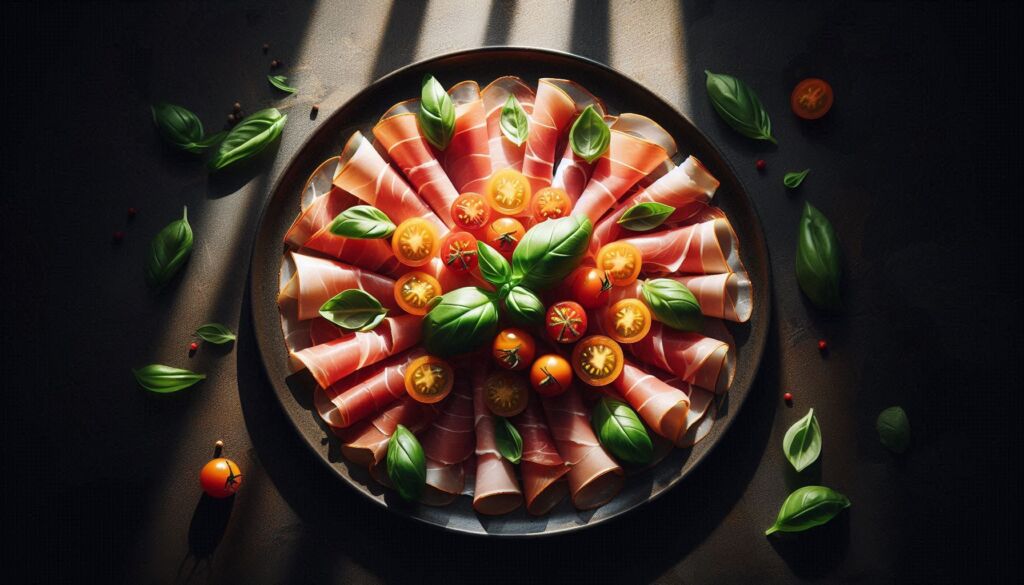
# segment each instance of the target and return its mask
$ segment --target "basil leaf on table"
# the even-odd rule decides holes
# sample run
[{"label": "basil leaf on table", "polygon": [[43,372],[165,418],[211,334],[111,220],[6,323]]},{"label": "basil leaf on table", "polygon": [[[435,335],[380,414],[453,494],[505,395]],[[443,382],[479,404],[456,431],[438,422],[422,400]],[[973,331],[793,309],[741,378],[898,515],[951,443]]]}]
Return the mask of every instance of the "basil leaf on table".
[{"label": "basil leaf on table", "polygon": [[444,294],[439,302],[432,307],[423,319],[423,343],[430,353],[442,356],[454,355],[472,351],[491,341],[497,330],[499,313],[497,304],[492,295],[476,287],[463,287]]},{"label": "basil leaf on table", "polygon": [[750,138],[764,140],[777,144],[776,140],[771,134],[771,124],[769,116],[754,91],[740,80],[730,75],[713,73],[706,69],[706,88],[714,108],[723,120],[740,133]]},{"label": "basil leaf on table", "polygon": [[507,419],[503,417],[494,417],[494,429],[497,448],[502,457],[514,464],[518,464],[521,460],[523,448],[523,444],[521,435],[512,423]]},{"label": "basil leaf on table", "polygon": [[268,75],[267,78],[270,84],[280,90],[289,93],[295,93],[297,89],[287,84],[287,77],[282,75]]},{"label": "basil leaf on table", "polygon": [[839,513],[843,509],[848,508],[851,504],[850,500],[845,496],[827,487],[821,486],[805,486],[796,490],[789,495],[781,507],[775,522],[764,534],[769,535],[776,532],[800,532],[826,523]]},{"label": "basil leaf on table", "polygon": [[204,137],[204,128],[198,117],[191,111],[183,107],[166,103],[159,103],[151,106],[151,110],[153,121],[162,137],[168,142],[178,148],[193,153],[200,153],[218,142],[224,133],[218,133],[209,137]]},{"label": "basil leaf on table", "polygon": [[528,230],[514,251],[512,257],[512,284],[526,287],[533,291],[542,291],[559,283],[578,266],[589,245],[592,232],[592,224],[586,216],[572,215],[566,217],[544,221]]},{"label": "basil leaf on table", "polygon": [[420,129],[425,138],[436,148],[443,151],[448,145],[454,133],[455,121],[455,108],[450,96],[433,76],[425,76],[422,85],[420,107],[417,117]]},{"label": "basil leaf on table", "polygon": [[591,105],[586,107],[571,127],[569,139],[573,152],[590,163],[594,162],[608,149],[610,142],[610,131],[602,116]]},{"label": "basil leaf on table", "polygon": [[648,231],[660,226],[672,215],[676,208],[668,205],[657,202],[645,202],[634,206],[627,210],[619,219],[616,223],[628,230],[637,232]]},{"label": "basil leaf on table", "polygon": [[500,127],[503,135],[516,145],[521,146],[526,140],[528,136],[528,117],[515,95],[510,94],[501,112],[500,121]]},{"label": "basil leaf on table", "polygon": [[645,303],[651,311],[655,319],[670,328],[682,331],[699,331],[703,328],[704,318],[698,301],[694,294],[682,283],[672,279],[660,278],[645,281],[641,286],[641,294]]},{"label": "basil leaf on table", "polygon": [[595,406],[592,415],[592,426],[602,445],[608,449],[617,458],[628,463],[642,465],[650,462],[653,456],[653,444],[646,429],[635,412],[625,403],[603,397]]},{"label": "basil leaf on table", "polygon": [[319,310],[319,314],[330,322],[347,331],[357,331],[362,332],[371,330],[380,324],[389,312],[374,296],[360,289],[349,289],[339,293],[324,303]]},{"label": "basil leaf on table", "polygon": [[148,285],[153,288],[160,288],[170,281],[188,258],[193,248],[193,232],[187,220],[187,207],[185,207],[182,218],[167,225],[151,241],[150,248],[145,267],[145,278]]},{"label": "basil leaf on table", "polygon": [[899,454],[904,453],[910,445],[911,433],[909,421],[904,410],[898,406],[893,406],[882,411],[876,421],[876,429],[878,433],[880,442],[888,449]]},{"label": "basil leaf on table", "polygon": [[809,173],[810,169],[809,168],[799,172],[789,172],[784,175],[783,180],[784,186],[789,189],[795,189],[799,187]]},{"label": "basil leaf on table", "polygon": [[507,259],[491,246],[483,241],[478,241],[478,260],[480,272],[485,281],[493,285],[499,287],[508,282],[511,277],[512,269]]},{"label": "basil leaf on table", "polygon": [[821,452],[822,440],[819,423],[814,415],[813,407],[808,413],[788,429],[783,440],[783,447],[786,457],[798,472],[802,471],[817,460]]},{"label": "basil leaf on table", "polygon": [[238,161],[253,157],[279,137],[287,119],[287,115],[282,114],[275,108],[268,108],[252,114],[244,119],[232,129],[220,144],[216,155],[210,162],[210,168],[215,171],[222,169]]},{"label": "basil leaf on table", "polygon": [[504,301],[510,319],[520,326],[542,325],[546,309],[543,302],[533,292],[520,286],[513,286],[509,291]]},{"label": "basil leaf on table", "polygon": [[195,335],[210,343],[219,344],[226,344],[236,340],[237,336],[227,327],[218,323],[209,323],[201,326],[196,330]]},{"label": "basil leaf on table", "polygon": [[421,445],[413,433],[403,425],[398,424],[389,440],[386,458],[386,469],[388,477],[402,498],[408,501],[413,501],[419,498],[422,493],[426,483],[426,458]]},{"label": "basil leaf on table", "polygon": [[839,244],[832,226],[828,219],[809,203],[805,204],[799,227],[796,260],[796,274],[799,286],[806,296],[819,308],[835,310],[841,306],[840,285],[841,273]]},{"label": "basil leaf on table", "polygon": [[394,232],[396,227],[387,215],[372,205],[357,205],[347,209],[334,218],[329,229],[332,234],[349,238],[362,239],[379,239],[386,238]]},{"label": "basil leaf on table", "polygon": [[206,378],[206,374],[200,374],[187,370],[159,364],[152,364],[144,367],[132,370],[139,385],[146,390],[157,393],[173,393],[189,387]]}]

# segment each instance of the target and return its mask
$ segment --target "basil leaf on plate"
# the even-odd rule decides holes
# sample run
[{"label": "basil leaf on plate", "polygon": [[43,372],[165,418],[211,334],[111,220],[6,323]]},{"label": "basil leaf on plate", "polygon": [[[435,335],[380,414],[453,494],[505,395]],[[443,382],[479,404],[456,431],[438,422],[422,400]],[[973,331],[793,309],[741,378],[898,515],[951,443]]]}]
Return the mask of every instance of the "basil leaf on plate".
[{"label": "basil leaf on plate", "polygon": [[898,406],[893,406],[882,411],[876,421],[876,429],[878,433],[880,442],[888,449],[899,454],[904,453],[910,445],[911,433],[909,421],[904,410]]},{"label": "basil leaf on plate", "polygon": [[280,135],[287,119],[287,115],[282,114],[275,108],[268,108],[252,114],[244,119],[232,129],[220,144],[217,153],[210,162],[210,168],[215,171],[222,169],[236,162],[253,157],[277,139]]},{"label": "basil leaf on plate", "polygon": [[185,207],[182,218],[167,225],[151,241],[150,248],[145,267],[145,278],[148,285],[153,288],[160,288],[169,282],[188,258],[193,248],[193,232],[187,220],[187,207]]},{"label": "basil leaf on plate", "polygon": [[386,238],[394,232],[396,227],[387,215],[372,205],[356,205],[341,212],[332,222],[329,229],[332,234],[345,237],[359,239],[379,239]]},{"label": "basil leaf on plate", "polygon": [[664,278],[646,280],[641,286],[641,296],[656,320],[673,329],[684,331],[699,331],[703,328],[704,318],[698,301],[694,294],[682,283],[672,279]]},{"label": "basil leaf on plate", "polygon": [[607,398],[601,398],[595,406],[592,415],[592,426],[602,445],[608,449],[617,458],[630,464],[643,465],[649,463],[653,456],[653,444],[647,430],[635,412],[625,403]]},{"label": "basil leaf on plate", "polygon": [[809,168],[802,171],[796,172],[789,172],[784,175],[783,180],[784,186],[789,189],[795,189],[799,187],[809,173],[810,169]]},{"label": "basil leaf on plate", "polygon": [[559,283],[578,266],[588,248],[592,232],[592,224],[585,215],[572,215],[566,217],[544,221],[528,230],[514,251],[512,257],[512,284],[526,287],[534,291],[542,291]]},{"label": "basil leaf on plate", "polygon": [[512,269],[507,259],[491,246],[483,241],[478,241],[478,260],[480,272],[484,280],[493,285],[499,287],[508,282],[511,277]]},{"label": "basil leaf on plate", "polygon": [[423,343],[429,352],[436,355],[445,356],[470,352],[490,343],[497,330],[499,314],[498,305],[491,294],[477,287],[463,287],[443,294],[440,301],[432,307],[423,319]]},{"label": "basil leaf on plate", "polygon": [[668,205],[656,202],[645,202],[634,206],[627,210],[619,219],[616,223],[628,230],[637,232],[648,231],[658,227],[664,223],[672,214],[676,208]]},{"label": "basil leaf on plate", "polygon": [[191,371],[158,364],[152,364],[144,367],[132,370],[139,385],[146,390],[157,393],[173,393],[189,387],[206,378],[206,374],[199,374]]},{"label": "basil leaf on plate", "polygon": [[426,139],[439,150],[445,150],[454,134],[455,120],[455,108],[450,96],[433,76],[426,76],[422,83],[420,107],[417,117],[421,131]]},{"label": "basil leaf on plate", "polygon": [[280,90],[289,93],[295,93],[297,89],[287,84],[287,77],[282,75],[268,75],[267,78],[270,84]]},{"label": "basil leaf on plate", "polygon": [[518,464],[522,456],[523,444],[521,435],[512,423],[507,419],[503,417],[494,417],[494,429],[497,448],[502,457],[514,464]]},{"label": "basil leaf on plate", "polygon": [[426,460],[424,452],[420,443],[412,432],[403,425],[398,424],[389,440],[386,458],[386,470],[388,477],[402,498],[408,501],[413,501],[419,498],[426,484]]},{"label": "basil leaf on plate", "polygon": [[196,330],[195,335],[210,343],[219,344],[226,344],[235,341],[238,337],[227,327],[218,323],[209,323],[201,326]]},{"label": "basil leaf on plate", "polygon": [[796,260],[796,274],[799,286],[806,295],[818,308],[836,310],[841,306],[840,291],[841,268],[839,244],[832,226],[828,219],[809,203],[805,204],[799,227]]},{"label": "basil leaf on plate", "polygon": [[817,460],[821,452],[822,440],[819,423],[814,415],[813,407],[808,413],[788,429],[783,440],[783,447],[786,457],[798,472],[802,471]]},{"label": "basil leaf on plate", "polygon": [[500,127],[502,132],[505,137],[518,146],[522,145],[526,140],[528,136],[528,117],[515,95],[510,94],[502,110],[500,120]]},{"label": "basil leaf on plate", "polygon": [[509,318],[517,324],[522,326],[535,325],[542,325],[546,309],[542,301],[531,291],[520,286],[513,286],[509,291],[504,300]]},{"label": "basil leaf on plate", "polygon": [[347,331],[357,331],[362,332],[371,330],[380,324],[389,312],[377,299],[370,294],[360,289],[349,289],[339,293],[324,303],[319,310],[319,314],[330,322]]},{"label": "basil leaf on plate", "polygon": [[740,133],[750,138],[764,140],[777,144],[776,140],[771,134],[771,124],[769,116],[754,91],[740,80],[730,75],[713,73],[706,69],[706,88],[714,108],[723,120]]},{"label": "basil leaf on plate", "polygon": [[216,143],[224,134],[218,133],[212,136],[204,138],[204,128],[198,117],[191,111],[183,107],[166,103],[159,103],[151,106],[151,112],[154,123],[162,137],[169,143],[178,148],[193,153],[200,153]]},{"label": "basil leaf on plate", "polygon": [[848,508],[851,504],[850,500],[845,496],[827,487],[821,486],[805,486],[796,490],[789,495],[781,507],[775,522],[764,534],[769,535],[776,532],[800,532],[826,523],[839,513],[843,509]]},{"label": "basil leaf on plate", "polygon": [[610,130],[601,115],[591,105],[586,107],[573,124],[570,131],[569,139],[573,152],[591,164],[596,160],[608,149],[610,142]]}]

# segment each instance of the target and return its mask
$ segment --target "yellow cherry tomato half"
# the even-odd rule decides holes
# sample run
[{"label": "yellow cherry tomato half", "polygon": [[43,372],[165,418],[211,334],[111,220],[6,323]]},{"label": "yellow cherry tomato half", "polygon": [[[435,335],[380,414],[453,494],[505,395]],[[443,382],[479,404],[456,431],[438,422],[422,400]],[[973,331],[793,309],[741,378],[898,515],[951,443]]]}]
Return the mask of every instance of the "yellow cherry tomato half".
[{"label": "yellow cherry tomato half", "polygon": [[598,253],[596,261],[597,268],[603,270],[613,286],[625,286],[634,282],[640,273],[642,265],[642,254],[638,248],[626,242],[615,242],[602,246]]},{"label": "yellow cherry tomato half", "polygon": [[399,223],[392,236],[392,248],[395,255],[402,264],[415,267],[427,264],[437,252],[439,245],[439,237],[436,229],[432,224],[421,218],[411,218]]},{"label": "yellow cherry tomato half", "polygon": [[494,210],[506,215],[516,215],[522,213],[530,203],[531,195],[530,183],[523,174],[513,169],[505,169],[493,174],[487,185],[486,192],[488,201]]},{"label": "yellow cherry tomato half", "polygon": [[451,216],[455,224],[462,229],[472,231],[480,229],[488,223],[491,213],[491,208],[484,196],[478,193],[469,192],[459,195],[452,204]]},{"label": "yellow cherry tomato half", "polygon": [[644,338],[650,330],[652,322],[651,312],[643,302],[634,298],[621,300],[612,305],[606,312],[606,329],[610,337],[621,343],[634,343]]},{"label": "yellow cherry tomato half", "polygon": [[572,206],[572,202],[567,194],[563,189],[552,187],[546,187],[534,194],[531,201],[531,214],[537,223],[550,219],[556,219],[569,215]]},{"label": "yellow cherry tomato half", "polygon": [[485,404],[492,413],[498,416],[507,417],[515,416],[525,410],[529,397],[529,386],[524,375],[519,373],[507,371],[501,371],[490,374],[484,384],[484,396]]},{"label": "yellow cherry tomato half", "polygon": [[408,313],[416,315],[425,315],[428,311],[431,300],[443,294],[443,290],[437,279],[426,273],[419,271],[412,271],[402,275],[394,284],[394,297],[399,306]]},{"label": "yellow cherry tomato half", "polygon": [[534,340],[531,335],[520,329],[514,328],[503,329],[495,338],[492,347],[492,355],[500,367],[510,370],[523,370],[529,367],[534,358],[536,349]]},{"label": "yellow cherry tomato half", "polygon": [[443,360],[434,356],[426,355],[413,360],[406,368],[404,381],[407,393],[418,402],[431,404],[443,400],[451,391],[454,380],[454,372],[451,366]]},{"label": "yellow cherry tomato half", "polygon": [[541,395],[547,397],[559,395],[568,389],[572,381],[572,368],[564,358],[556,354],[546,354],[539,357],[533,364],[530,371],[530,379],[532,387]]},{"label": "yellow cherry tomato half", "polygon": [[504,217],[496,220],[489,225],[486,231],[485,241],[505,257],[510,258],[514,250],[525,234],[525,230],[522,224],[517,220],[513,218]]},{"label": "yellow cherry tomato half", "polygon": [[201,486],[205,493],[214,498],[226,498],[236,493],[241,486],[243,477],[240,469],[236,463],[226,458],[219,457],[209,461],[201,470],[200,477]]},{"label": "yellow cherry tomato half", "polygon": [[601,335],[594,335],[585,338],[576,344],[572,356],[572,366],[577,377],[586,384],[593,386],[604,386],[613,382],[622,372],[624,361],[623,351],[617,342],[609,337]]}]

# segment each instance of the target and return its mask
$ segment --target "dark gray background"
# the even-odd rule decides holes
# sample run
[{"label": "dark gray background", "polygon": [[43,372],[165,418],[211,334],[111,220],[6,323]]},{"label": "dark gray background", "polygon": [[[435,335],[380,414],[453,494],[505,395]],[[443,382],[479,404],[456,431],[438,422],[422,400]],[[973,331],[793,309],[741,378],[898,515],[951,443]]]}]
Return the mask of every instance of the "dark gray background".
[{"label": "dark gray background", "polygon": [[[3,16],[5,138],[2,142],[4,247],[3,416],[5,567],[18,581],[305,583],[446,582],[943,582],[989,575],[1020,577],[1018,559],[1008,556],[1020,510],[1018,483],[1009,479],[1020,458],[1021,277],[1018,262],[1020,206],[1020,8],[1007,6],[696,2],[441,2],[420,3],[196,4],[18,6]],[[776,298],[769,344],[759,379],[728,436],[694,475],[661,500],[610,524],[562,538],[509,542],[457,536],[407,521],[371,505],[335,479],[295,437],[262,376],[245,299],[249,249],[257,215],[274,179],[317,122],[308,115],[313,102],[327,115],[370,80],[410,61],[455,49],[503,43],[565,49],[609,63],[679,106],[722,149],[755,199],[771,250]],[[162,146],[149,121],[148,104],[160,100],[182,103],[216,129],[238,99],[249,113],[273,104],[290,114],[280,147],[233,171],[210,177],[200,162]],[[801,299],[792,271],[797,218],[806,199],[832,218],[846,254],[848,310],[833,319],[818,314]],[[704,68],[736,74],[756,89],[772,116],[778,148],[739,137],[715,117],[704,92]],[[815,481],[848,494],[854,507],[827,526],[797,537],[763,537],[788,491]],[[187,204],[198,242],[184,275],[161,295],[146,290],[140,271],[149,239]],[[229,512],[201,504],[196,476],[218,437],[245,471],[245,484]],[[821,463],[798,477],[781,455],[781,435],[812,406],[825,434]],[[155,361],[208,372],[205,383],[174,396],[152,396],[136,388],[129,368]],[[819,123],[802,123],[788,112],[791,86],[808,75],[829,79],[838,95],[833,111]],[[915,441],[908,455],[897,458],[880,448],[872,426],[879,410],[897,403],[907,408]],[[236,347],[187,353],[190,332],[206,321],[220,321],[241,331]],[[283,99],[264,81],[271,58],[280,58],[300,93]],[[813,169],[803,188],[791,194],[780,185],[785,170]],[[797,396],[792,409],[780,401],[785,390]],[[821,336],[832,346],[824,357],[815,346]],[[122,245],[110,244],[114,230],[127,232]],[[766,174],[753,169],[757,158],[768,160]]]}]

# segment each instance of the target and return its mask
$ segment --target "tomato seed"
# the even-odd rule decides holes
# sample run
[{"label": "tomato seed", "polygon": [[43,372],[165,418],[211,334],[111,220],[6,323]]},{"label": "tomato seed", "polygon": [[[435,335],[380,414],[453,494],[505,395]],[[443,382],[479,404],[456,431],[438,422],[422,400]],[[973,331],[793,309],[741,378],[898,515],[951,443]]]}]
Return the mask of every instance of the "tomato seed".
[{"label": "tomato seed", "polygon": [[766,168],[766,162],[764,159],[760,159],[756,161],[756,167],[758,171],[764,171]]}]

